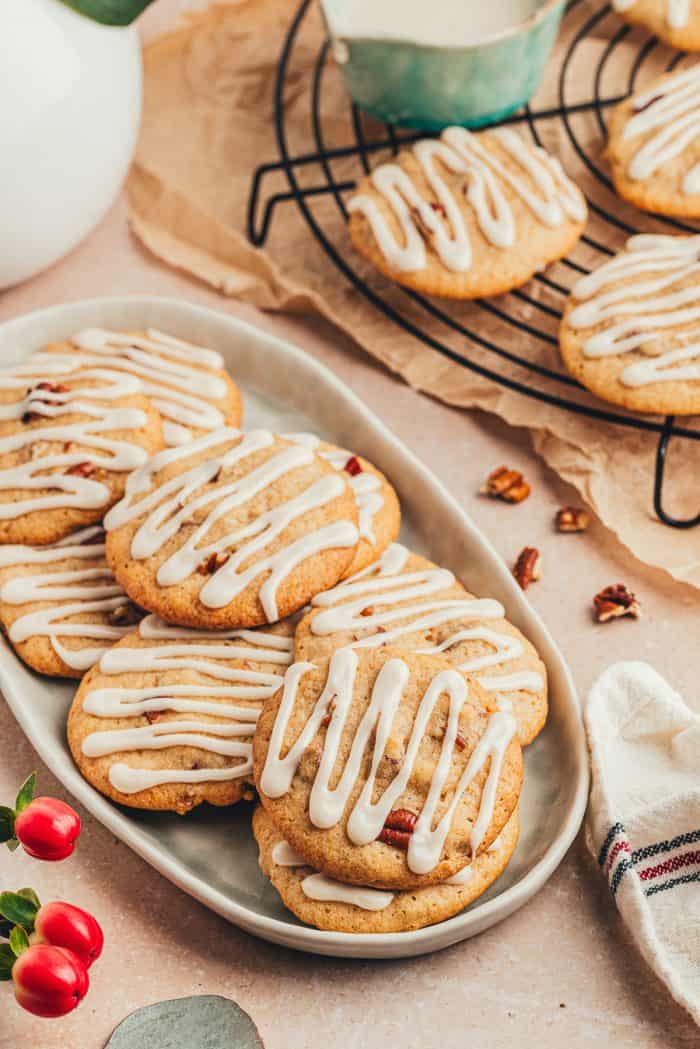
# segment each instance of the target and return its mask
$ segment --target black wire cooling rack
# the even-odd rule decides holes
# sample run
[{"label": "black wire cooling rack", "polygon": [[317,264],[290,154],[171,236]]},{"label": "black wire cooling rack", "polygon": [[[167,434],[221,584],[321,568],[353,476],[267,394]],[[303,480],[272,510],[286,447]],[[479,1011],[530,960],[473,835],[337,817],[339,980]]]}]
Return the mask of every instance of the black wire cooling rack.
[{"label": "black wire cooling rack", "polygon": [[[573,282],[593,267],[568,258],[536,276],[529,285],[497,300],[479,300],[465,319],[452,309],[413,291],[400,289],[403,299],[383,293],[381,284],[372,286],[334,239],[316,205],[325,198],[333,201],[345,219],[345,196],[355,188],[356,178],[336,178],[334,167],[340,163],[345,174],[350,163],[360,178],[382,153],[395,154],[401,145],[422,136],[372,121],[370,138],[360,111],[349,102],[348,132],[352,140],[347,146],[327,147],[322,101],[331,43],[326,39],[319,47],[309,88],[309,113],[315,149],[297,154],[290,145],[285,116],[285,97],[296,50],[305,49],[304,28],[313,0],[302,0],[287,32],[278,63],[275,87],[275,127],[280,159],[260,165],[254,173],[248,206],[248,237],[256,247],[265,244],[278,204],[294,201],[321,247],[346,280],[395,325],[448,359],[478,375],[538,401],[612,425],[658,435],[653,492],[654,509],[662,523],[683,530],[700,524],[700,514],[685,520],[664,511],[664,475],[670,441],[700,441],[700,428],[676,423],[675,417],[640,416],[601,407],[562,368],[537,360],[537,351],[557,346],[556,328],[565,298]],[[581,141],[575,126],[578,116],[593,117],[603,141],[606,135],[606,111],[633,91],[645,62],[664,60],[659,72],[673,70],[686,55],[668,51],[657,40],[618,22],[610,23],[611,7],[608,3],[589,13],[585,0],[570,0],[563,25],[567,45],[559,72],[557,104],[546,108],[525,107],[503,123],[520,125],[539,144],[547,126],[556,121],[587,174],[587,195],[591,221],[582,242],[594,264],[615,252],[604,241],[659,227],[696,234],[699,227],[671,219],[653,219],[620,206],[607,173]],[[598,36],[598,55],[590,71],[591,97],[578,101],[568,100],[568,75],[585,47]],[[623,42],[628,56],[625,85],[616,79],[617,90],[607,94],[605,88],[610,60]],[[266,193],[270,175],[285,175],[289,190]],[[489,333],[496,323],[500,336],[485,335],[479,320],[479,309],[490,315]],[[500,373],[499,360],[516,364],[522,379]]]}]

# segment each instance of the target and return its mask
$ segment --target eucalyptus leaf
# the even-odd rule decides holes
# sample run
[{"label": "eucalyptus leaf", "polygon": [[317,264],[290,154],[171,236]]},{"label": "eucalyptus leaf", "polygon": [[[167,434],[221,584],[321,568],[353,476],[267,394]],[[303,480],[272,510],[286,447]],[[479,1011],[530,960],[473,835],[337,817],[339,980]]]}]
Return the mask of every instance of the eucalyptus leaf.
[{"label": "eucalyptus leaf", "polygon": [[158,1003],[142,1008],[131,1014],[115,1030],[104,1049],[177,1049],[263,1049],[263,1045],[253,1021],[237,1004],[227,998],[216,996],[195,996]]},{"label": "eucalyptus leaf", "polygon": [[62,0],[65,4],[80,13],[104,25],[111,26],[125,26],[134,21],[153,0]]},{"label": "eucalyptus leaf", "polygon": [[16,815],[24,810],[33,799],[36,782],[36,772],[32,772],[27,778],[20,788],[15,803]]},{"label": "eucalyptus leaf", "polygon": [[10,980],[12,967],[16,959],[15,955],[9,944],[0,944],[0,981],[5,980]]},{"label": "eucalyptus leaf", "polygon": [[15,925],[11,932],[9,939],[9,945],[16,958],[29,947],[29,939],[26,930],[19,925]]},{"label": "eucalyptus leaf", "polygon": [[32,930],[38,907],[34,901],[17,893],[7,892],[0,893],[0,914],[14,924],[19,925],[30,931]]}]

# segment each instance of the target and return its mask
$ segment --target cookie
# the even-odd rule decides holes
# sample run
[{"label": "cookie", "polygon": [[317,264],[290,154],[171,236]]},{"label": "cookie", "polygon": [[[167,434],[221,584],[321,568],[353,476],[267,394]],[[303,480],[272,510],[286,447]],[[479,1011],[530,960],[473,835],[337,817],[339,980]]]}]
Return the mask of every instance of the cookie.
[{"label": "cookie", "polygon": [[700,65],[682,72],[666,75],[653,82],[650,86],[615,107],[610,120],[607,153],[616,190],[621,197],[644,210],[670,216],[700,217]]},{"label": "cookie", "polygon": [[150,615],[108,652],[81,682],[68,717],[68,740],[73,757],[83,776],[100,792],[123,805],[148,810],[168,810],[183,814],[205,801],[222,807],[251,794],[252,738],[262,701],[278,689],[291,659],[291,624],[283,622],[261,631],[200,632],[170,625]]},{"label": "cookie", "polygon": [[315,593],[339,580],[353,559],[358,541],[356,502],[347,478],[313,452],[260,429],[244,434],[234,429],[222,429],[178,448],[166,449],[130,477],[125,497],[106,517],[107,558],[119,582],[136,603],[175,624],[210,629],[256,625],[284,618],[306,604]]},{"label": "cookie", "polygon": [[394,892],[350,885],[331,879],[309,867],[302,856],[294,851],[281,836],[266,811],[258,805],[253,816],[253,831],[260,850],[259,861],[262,871],[270,880],[288,909],[303,922],[323,930],[361,934],[411,931],[448,919],[468,906],[484,893],[502,873],[516,848],[519,830],[517,808],[493,844],[444,884],[421,889]]},{"label": "cookie", "polygon": [[142,393],[147,396],[161,416],[165,445],[174,446],[189,442],[192,438],[225,426],[239,426],[242,416],[242,405],[240,392],[225,370],[222,357],[218,352],[187,342],[153,329],[137,332],[123,332],[93,328],[80,331],[69,340],[49,345],[35,357],[45,369],[45,373],[59,381],[62,374],[81,368],[96,368],[105,367],[135,376],[140,380]]},{"label": "cookie", "polygon": [[347,474],[356,499],[359,517],[358,522],[360,539],[355,556],[345,575],[351,575],[375,561],[398,536],[401,521],[400,506],[395,490],[382,473],[367,460],[335,445],[323,442],[315,434],[305,433],[284,434],[286,439],[316,451],[336,469]]},{"label": "cookie", "polygon": [[575,284],[565,309],[560,330],[560,348],[566,368],[582,384],[602,399],[634,411],[667,414],[696,414],[700,409],[700,237],[641,235],[629,239],[624,250]]},{"label": "cookie", "polygon": [[685,51],[700,51],[700,9],[695,0],[613,0],[613,8],[622,19],[630,24],[644,27],[660,39],[675,48]]},{"label": "cookie", "polygon": [[462,672],[474,674],[482,687],[497,701],[499,708],[514,713],[522,746],[533,740],[545,724],[547,713],[547,671],[530,642],[504,618],[504,608],[493,599],[475,599],[448,571],[394,543],[374,565],[312,600],[312,611],[301,619],[295,635],[295,660],[328,659],[335,648],[348,644],[360,653],[386,646],[420,654],[439,655]]},{"label": "cookie", "polygon": [[418,292],[460,300],[500,294],[520,286],[551,262],[566,255],[582,234],[587,214],[584,196],[564,173],[558,160],[536,145],[526,142],[508,127],[477,133],[457,127],[444,129],[439,139],[422,140],[401,151],[393,161],[381,165],[360,181],[357,194],[348,201],[350,239],[357,251],[387,277]]},{"label": "cookie", "polygon": [[133,629],[143,613],[132,604],[114,578],[105,559],[104,534],[100,526],[92,526],[73,534],[57,543],[42,547],[11,545],[0,546],[0,622],[19,657],[32,668],[46,675],[80,678],[118,640]]},{"label": "cookie", "polygon": [[261,801],[283,837],[316,870],[341,881],[378,888],[399,889],[417,888],[447,880],[487,847],[502,830],[516,806],[522,778],[522,762],[514,718],[506,712],[489,712],[489,699],[477,683],[436,658],[382,650],[361,656],[348,647],[335,650],[329,664],[295,663],[286,671],[284,688],[264,702],[253,744],[255,781]]},{"label": "cookie", "polygon": [[58,383],[42,371],[40,362],[29,361],[16,369],[0,372],[0,542],[43,546],[60,540],[79,528],[101,521],[106,510],[122,497],[129,472],[144,464],[151,454],[163,446],[160,415],[140,391],[140,382],[133,376],[101,368],[89,368],[62,374]]}]

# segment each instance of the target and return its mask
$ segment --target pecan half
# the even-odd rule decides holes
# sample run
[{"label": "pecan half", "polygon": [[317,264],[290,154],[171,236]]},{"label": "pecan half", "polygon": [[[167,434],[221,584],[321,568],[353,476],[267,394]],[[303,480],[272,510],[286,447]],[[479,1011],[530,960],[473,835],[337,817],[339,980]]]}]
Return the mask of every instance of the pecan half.
[{"label": "pecan half", "polygon": [[529,496],[531,490],[521,472],[502,466],[491,472],[482,488],[481,492],[493,498],[498,498],[507,502],[516,504],[521,502]]},{"label": "pecan half", "polygon": [[635,595],[623,584],[618,583],[606,587],[594,597],[593,602],[597,621],[603,623],[615,618],[630,615],[635,618],[639,618],[641,611],[641,607]]},{"label": "pecan half", "polygon": [[343,469],[352,476],[356,476],[363,472],[362,466],[357,457],[355,456],[350,456],[346,462]]},{"label": "pecan half", "polygon": [[214,552],[202,560],[197,567],[197,573],[204,575],[212,574],[224,565],[229,559],[230,554],[219,552]]},{"label": "pecan half", "polygon": [[541,557],[539,552],[536,548],[526,547],[520,552],[513,570],[513,574],[516,580],[522,589],[526,590],[531,583],[538,580],[541,576]]},{"label": "pecan half", "polygon": [[397,809],[390,813],[378,837],[380,841],[406,851],[409,845],[411,835],[415,828],[418,817],[408,809]]},{"label": "pecan half", "polygon": [[84,477],[86,478],[92,476],[96,470],[95,464],[89,461],[83,461],[72,466],[65,470],[63,474]]},{"label": "pecan half", "polygon": [[588,528],[590,521],[590,515],[585,509],[577,507],[567,506],[561,508],[557,511],[555,521],[557,530],[562,533],[576,533],[584,531]]}]

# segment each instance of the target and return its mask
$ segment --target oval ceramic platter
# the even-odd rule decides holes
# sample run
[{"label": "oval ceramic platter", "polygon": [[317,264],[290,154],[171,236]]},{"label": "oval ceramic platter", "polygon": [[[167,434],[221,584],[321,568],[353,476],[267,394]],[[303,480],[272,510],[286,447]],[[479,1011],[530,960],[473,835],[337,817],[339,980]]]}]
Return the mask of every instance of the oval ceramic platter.
[{"label": "oval ceramic platter", "polygon": [[548,667],[552,708],[546,729],[525,753],[525,779],[520,805],[522,831],[518,848],[504,875],[477,903],[455,918],[411,933],[359,935],[325,932],[300,925],[286,909],[257,867],[257,849],[250,830],[250,807],[242,804],[224,811],[204,806],[188,817],[139,813],[113,805],[89,786],[75,768],[65,739],[65,719],[75,686],[35,675],[18,660],[7,643],[0,640],[0,684],[10,708],[39,755],[72,795],[111,831],[173,883],[239,927],[275,943],[320,954],[367,958],[392,958],[417,955],[448,946],[480,932],[511,914],[543,886],[573,841],[584,815],[588,785],[587,753],[576,692],[564,660],[542,622],[530,608],[500,557],[442,485],[332,373],[300,350],[231,317],[173,300],[142,297],[101,299],[55,307],[0,325],[0,359],[4,367],[17,362],[46,342],[63,338],[88,325],[130,329],[154,327],[220,351],[245,395],[245,426],[265,426],[277,431],[310,430],[371,459],[393,482],[401,500],[404,518],[402,540],[467,580],[471,591],[497,598],[505,606],[507,615],[535,644]]}]

